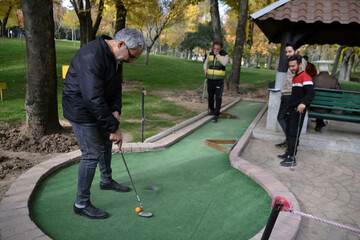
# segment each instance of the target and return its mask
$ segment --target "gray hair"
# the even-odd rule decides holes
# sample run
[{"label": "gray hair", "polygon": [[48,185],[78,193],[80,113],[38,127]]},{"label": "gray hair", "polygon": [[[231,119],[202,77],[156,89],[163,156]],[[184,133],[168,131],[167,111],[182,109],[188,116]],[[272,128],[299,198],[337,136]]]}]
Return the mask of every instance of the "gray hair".
[{"label": "gray hair", "polygon": [[139,46],[143,52],[146,46],[144,37],[142,33],[136,29],[134,28],[124,28],[116,33],[114,39],[115,42],[124,41],[127,47],[131,49],[135,49]]}]

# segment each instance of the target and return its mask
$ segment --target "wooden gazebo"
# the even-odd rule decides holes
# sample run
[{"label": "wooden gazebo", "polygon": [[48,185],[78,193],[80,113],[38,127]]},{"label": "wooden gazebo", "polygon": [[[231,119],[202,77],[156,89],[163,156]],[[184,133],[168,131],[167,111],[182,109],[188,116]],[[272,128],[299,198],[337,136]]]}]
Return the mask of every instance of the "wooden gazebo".
[{"label": "wooden gazebo", "polygon": [[[280,0],[250,15],[253,20],[265,34],[270,42],[277,43],[281,43],[281,52],[280,56],[279,69],[276,75],[275,89],[280,89],[283,83],[288,67],[287,60],[285,54],[285,44],[292,43],[299,47],[305,44],[338,44],[352,46],[360,46],[360,0]],[[270,92],[269,104],[266,128],[276,130],[277,122],[276,118],[280,102],[280,92]]]}]

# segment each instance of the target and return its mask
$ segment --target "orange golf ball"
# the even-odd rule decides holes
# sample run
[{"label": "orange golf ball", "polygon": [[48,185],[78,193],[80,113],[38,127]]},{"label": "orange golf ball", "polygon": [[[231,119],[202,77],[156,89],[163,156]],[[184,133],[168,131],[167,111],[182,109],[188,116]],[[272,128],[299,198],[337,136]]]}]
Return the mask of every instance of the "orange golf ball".
[{"label": "orange golf ball", "polygon": [[136,207],[135,210],[137,213],[141,212],[141,208],[140,207]]}]

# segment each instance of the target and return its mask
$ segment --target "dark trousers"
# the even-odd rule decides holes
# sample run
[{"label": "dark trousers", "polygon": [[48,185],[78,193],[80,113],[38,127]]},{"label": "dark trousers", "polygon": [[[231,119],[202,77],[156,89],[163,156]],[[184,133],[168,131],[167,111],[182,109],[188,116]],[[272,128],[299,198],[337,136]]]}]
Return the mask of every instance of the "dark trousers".
[{"label": "dark trousers", "polygon": [[284,95],[280,97],[282,98],[281,99],[279,111],[277,117],[277,119],[283,131],[287,141],[287,129],[289,118],[288,109],[289,107],[290,95]]},{"label": "dark trousers", "polygon": [[[220,114],[221,105],[222,101],[222,96],[224,85],[224,80],[213,80],[209,79],[207,80],[208,88],[208,107],[211,112],[214,112],[214,115],[217,116]],[[214,98],[215,96],[216,105],[214,109],[214,106]]]},{"label": "dark trousers", "polygon": [[[292,155],[296,155],[297,149],[297,145],[299,144],[299,140],[306,112],[306,110],[300,115],[297,111],[296,107],[290,107],[289,110],[289,115],[288,130],[287,134],[288,138],[288,145],[287,154]],[[301,116],[300,125],[299,127],[299,119]]]},{"label": "dark trousers", "polygon": [[78,171],[78,182],[76,203],[80,205],[87,205],[90,201],[90,190],[97,165],[99,165],[101,182],[108,183],[112,181],[111,156],[112,143],[109,139],[110,134],[101,127],[96,124],[86,123],[77,123],[71,122],[78,143],[82,154]]}]

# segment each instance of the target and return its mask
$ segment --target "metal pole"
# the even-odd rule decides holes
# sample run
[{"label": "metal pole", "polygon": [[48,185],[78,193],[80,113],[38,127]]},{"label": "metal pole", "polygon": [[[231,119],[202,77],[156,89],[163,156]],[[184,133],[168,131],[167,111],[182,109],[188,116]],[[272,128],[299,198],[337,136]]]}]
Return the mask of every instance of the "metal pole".
[{"label": "metal pole", "polygon": [[143,144],[143,140],[145,139],[143,139],[144,125],[144,119],[145,121],[144,116],[144,95],[145,91],[143,87],[142,90],[142,105],[141,120],[141,141]]},{"label": "metal pole", "polygon": [[281,210],[283,204],[282,203],[278,203],[278,201],[276,201],[273,208],[270,216],[267,223],[266,227],[262,236],[261,240],[268,240],[270,236],[276,221],[279,214]]}]

